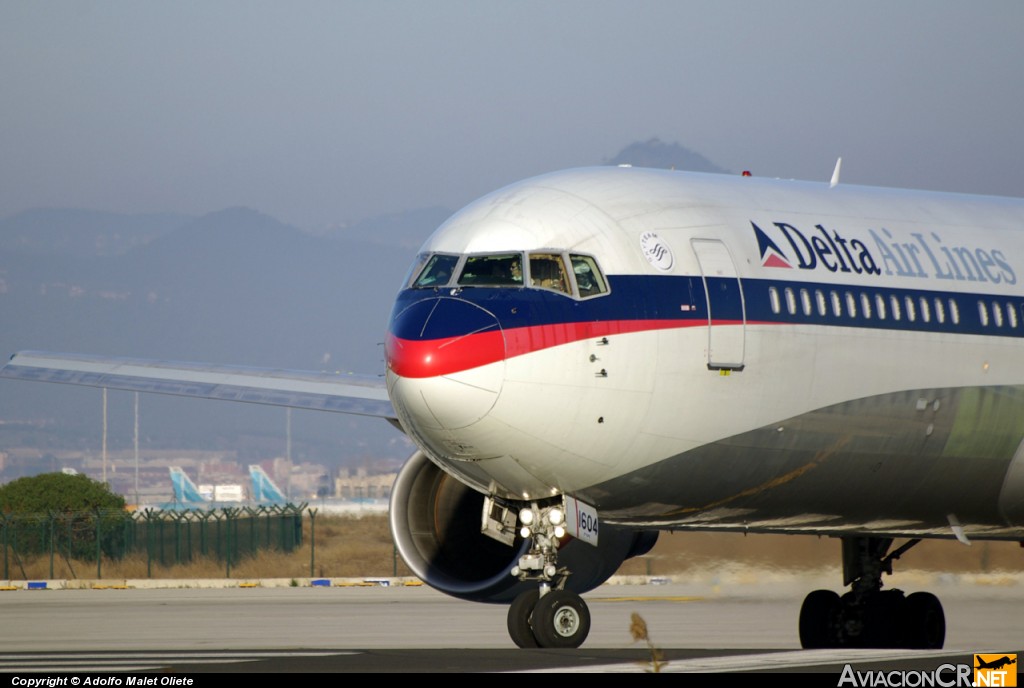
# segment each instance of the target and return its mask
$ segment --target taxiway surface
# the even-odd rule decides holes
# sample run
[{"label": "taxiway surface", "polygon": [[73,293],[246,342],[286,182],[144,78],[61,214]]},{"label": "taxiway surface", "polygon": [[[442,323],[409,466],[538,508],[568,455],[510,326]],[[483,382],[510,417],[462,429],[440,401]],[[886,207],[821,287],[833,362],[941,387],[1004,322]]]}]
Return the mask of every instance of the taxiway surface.
[{"label": "taxiway surface", "polygon": [[281,671],[459,671],[650,670],[649,649],[629,633],[634,612],[645,620],[652,645],[664,653],[668,671],[838,671],[846,661],[891,666],[937,665],[949,661],[967,661],[974,652],[1015,652],[1024,647],[1024,624],[1019,623],[1024,602],[1024,584],[1015,576],[965,581],[962,577],[930,576],[928,581],[908,581],[903,590],[927,589],[939,596],[945,607],[948,631],[945,650],[927,653],[898,651],[800,651],[796,623],[803,595],[816,583],[805,576],[751,574],[748,580],[705,580],[699,584],[605,585],[584,596],[592,613],[592,630],[584,647],[577,651],[516,650],[506,634],[506,606],[461,602],[423,586],[298,587],[17,590],[0,592],[0,672],[71,671],[94,666],[126,671],[144,670],[264,672]]}]

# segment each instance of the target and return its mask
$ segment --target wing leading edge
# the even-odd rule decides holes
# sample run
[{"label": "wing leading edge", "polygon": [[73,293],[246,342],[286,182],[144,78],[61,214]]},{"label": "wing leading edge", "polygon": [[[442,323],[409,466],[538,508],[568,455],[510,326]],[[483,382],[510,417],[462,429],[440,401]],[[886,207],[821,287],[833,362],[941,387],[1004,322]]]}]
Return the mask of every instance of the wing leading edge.
[{"label": "wing leading edge", "polygon": [[249,367],[28,351],[15,353],[0,370],[0,378],[27,380],[89,386],[132,391],[224,400],[326,411],[385,418],[398,428],[397,417],[388,396],[383,378],[350,374]]}]

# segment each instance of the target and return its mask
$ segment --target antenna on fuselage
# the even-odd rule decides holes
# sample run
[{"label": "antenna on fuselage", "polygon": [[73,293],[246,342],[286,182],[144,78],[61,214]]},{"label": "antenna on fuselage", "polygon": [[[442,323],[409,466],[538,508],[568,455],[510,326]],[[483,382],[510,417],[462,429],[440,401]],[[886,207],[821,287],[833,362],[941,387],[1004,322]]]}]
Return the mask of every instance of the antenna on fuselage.
[{"label": "antenna on fuselage", "polygon": [[838,157],[835,167],[830,183],[830,188],[833,188],[837,186],[839,182],[842,158]]}]

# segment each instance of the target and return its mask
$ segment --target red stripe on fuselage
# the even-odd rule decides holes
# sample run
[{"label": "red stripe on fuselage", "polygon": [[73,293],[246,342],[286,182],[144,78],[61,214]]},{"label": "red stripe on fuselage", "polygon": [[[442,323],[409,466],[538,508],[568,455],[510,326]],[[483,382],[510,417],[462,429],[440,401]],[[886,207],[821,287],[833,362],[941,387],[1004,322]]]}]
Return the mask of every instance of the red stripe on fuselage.
[{"label": "red stripe on fuselage", "polygon": [[389,369],[399,376],[410,378],[422,378],[447,375],[544,349],[584,339],[654,330],[707,325],[707,320],[624,320],[556,324],[507,329],[500,332],[495,330],[449,338],[426,340],[412,340],[399,338],[389,333],[386,344],[386,354]]},{"label": "red stripe on fuselage", "polygon": [[501,330],[495,330],[449,338],[426,340],[412,340],[399,338],[389,333],[385,345],[388,368],[398,375],[409,378],[421,378],[442,376],[496,362],[505,358],[505,345]]}]

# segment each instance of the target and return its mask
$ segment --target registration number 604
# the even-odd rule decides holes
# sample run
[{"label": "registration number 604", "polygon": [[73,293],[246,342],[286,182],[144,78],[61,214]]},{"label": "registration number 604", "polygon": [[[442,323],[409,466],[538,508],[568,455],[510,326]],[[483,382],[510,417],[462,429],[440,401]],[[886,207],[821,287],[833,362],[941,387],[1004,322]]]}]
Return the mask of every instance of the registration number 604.
[{"label": "registration number 604", "polygon": [[565,496],[566,526],[569,533],[574,537],[595,546],[598,544],[599,522],[596,508],[573,497]]}]

